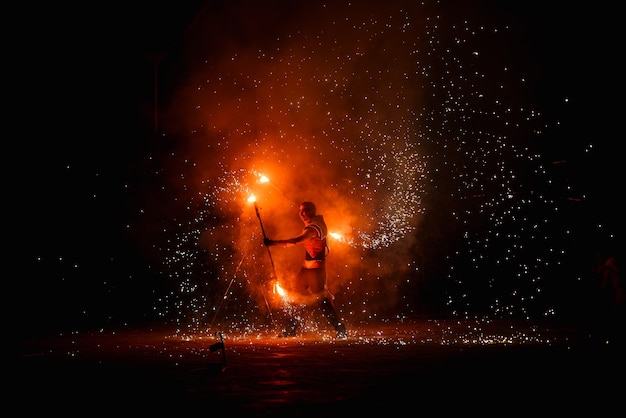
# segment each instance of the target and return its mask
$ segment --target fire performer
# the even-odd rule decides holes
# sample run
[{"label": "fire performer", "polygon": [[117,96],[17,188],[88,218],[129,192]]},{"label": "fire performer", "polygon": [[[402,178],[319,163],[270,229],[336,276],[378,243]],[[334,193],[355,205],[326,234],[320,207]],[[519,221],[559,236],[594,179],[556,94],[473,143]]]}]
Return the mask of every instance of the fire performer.
[{"label": "fire performer", "polygon": [[[299,205],[299,215],[304,224],[304,228],[300,234],[292,238],[276,240],[264,238],[264,244],[269,247],[274,245],[286,247],[290,247],[302,242],[305,248],[305,260],[295,279],[294,290],[299,295],[305,297],[312,297],[314,308],[320,309],[337,332],[337,338],[346,339],[347,335],[345,325],[340,319],[332,302],[333,298],[328,289],[325,262],[325,258],[327,254],[327,227],[322,215],[317,215],[315,203],[306,200]],[[299,323],[294,317],[288,317],[284,328],[279,336],[284,337],[295,336]]]}]

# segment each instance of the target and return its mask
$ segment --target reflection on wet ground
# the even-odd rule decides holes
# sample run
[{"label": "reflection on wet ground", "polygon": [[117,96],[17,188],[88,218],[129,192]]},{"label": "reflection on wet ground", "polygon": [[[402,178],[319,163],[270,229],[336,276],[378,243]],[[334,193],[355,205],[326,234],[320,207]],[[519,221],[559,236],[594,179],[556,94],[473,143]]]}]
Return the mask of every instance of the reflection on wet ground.
[{"label": "reflection on wet ground", "polygon": [[616,407],[624,392],[624,341],[615,334],[601,333],[574,326],[531,325],[520,321],[424,320],[350,326],[347,340],[335,340],[334,333],[308,331],[295,338],[277,338],[274,333],[262,331],[235,332],[222,330],[193,335],[182,335],[165,326],[151,326],[53,336],[21,341],[17,380],[18,399],[22,412],[86,412],[83,407],[102,412],[178,412],[203,411],[209,414],[244,413],[254,416],[335,416],[349,414],[393,413],[404,411],[470,412],[507,414],[525,412],[576,412],[586,408],[596,413]]}]

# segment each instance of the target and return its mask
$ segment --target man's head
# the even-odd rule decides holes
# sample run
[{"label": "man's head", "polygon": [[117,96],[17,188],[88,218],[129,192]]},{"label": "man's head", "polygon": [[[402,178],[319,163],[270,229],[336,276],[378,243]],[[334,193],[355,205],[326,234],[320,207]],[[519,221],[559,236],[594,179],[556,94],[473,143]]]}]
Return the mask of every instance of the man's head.
[{"label": "man's head", "polygon": [[299,209],[299,214],[301,218],[304,222],[310,221],[316,214],[316,207],[314,203],[309,201],[305,201],[300,204]]}]

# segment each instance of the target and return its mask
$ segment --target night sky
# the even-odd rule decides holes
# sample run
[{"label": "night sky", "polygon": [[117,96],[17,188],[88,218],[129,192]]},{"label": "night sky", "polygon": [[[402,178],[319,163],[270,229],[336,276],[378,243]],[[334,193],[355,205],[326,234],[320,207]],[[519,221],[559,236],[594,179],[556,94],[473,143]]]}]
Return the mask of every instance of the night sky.
[{"label": "night sky", "polygon": [[[149,321],[173,321],[187,332],[197,331],[216,319],[228,327],[258,327],[279,302],[271,291],[275,278],[285,281],[297,268],[302,252],[272,249],[275,273],[263,245],[259,218],[246,198],[254,193],[265,230],[272,239],[294,236],[302,226],[296,214],[299,201],[314,200],[337,238],[331,244],[329,284],[348,323],[425,314],[531,317],[578,317],[589,283],[593,252],[599,249],[623,252],[622,197],[623,164],[617,153],[619,110],[616,11],[593,3],[546,9],[542,2],[371,2],[199,1],[127,4],[77,7],[48,5],[22,12],[24,42],[15,58],[19,96],[18,217],[19,268],[14,276],[21,296],[18,310],[23,332],[68,330]],[[263,174],[271,183],[258,183]]]}]

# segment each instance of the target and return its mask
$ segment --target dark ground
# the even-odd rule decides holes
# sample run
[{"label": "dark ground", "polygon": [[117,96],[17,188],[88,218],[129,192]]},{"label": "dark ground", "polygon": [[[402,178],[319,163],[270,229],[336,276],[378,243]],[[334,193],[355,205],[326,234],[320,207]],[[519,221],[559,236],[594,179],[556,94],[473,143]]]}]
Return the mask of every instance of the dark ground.
[{"label": "dark ground", "polygon": [[18,360],[15,402],[21,414],[56,413],[83,415],[95,413],[175,413],[198,412],[210,415],[244,414],[248,416],[337,416],[356,414],[434,413],[438,415],[453,413],[492,415],[592,413],[596,415],[622,410],[625,392],[624,341],[621,329],[600,330],[577,326],[532,325],[524,322],[420,319],[414,321],[350,327],[348,340],[337,340],[328,332],[310,332],[296,338],[280,339],[265,331],[243,334],[223,332],[224,350],[210,350],[221,338],[212,331],[186,338],[166,326],[129,327],[117,331],[105,330],[22,340]]}]

